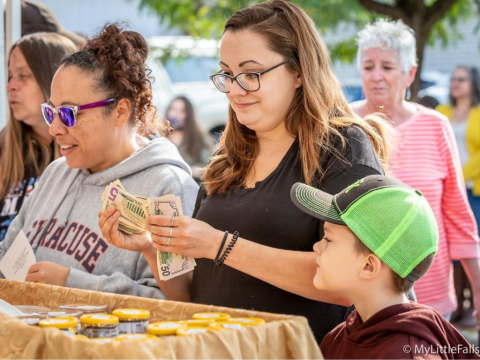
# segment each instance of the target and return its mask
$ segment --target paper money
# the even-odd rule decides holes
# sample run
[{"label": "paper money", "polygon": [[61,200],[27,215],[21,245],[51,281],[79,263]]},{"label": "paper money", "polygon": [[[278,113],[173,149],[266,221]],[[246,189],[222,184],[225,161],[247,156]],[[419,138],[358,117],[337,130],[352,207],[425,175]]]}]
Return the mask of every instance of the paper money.
[{"label": "paper money", "polygon": [[[157,251],[157,266],[159,270],[160,278],[165,281],[181,275],[194,269],[196,265],[195,260],[186,256],[173,253],[169,253]],[[181,216],[183,213],[180,198],[176,196],[168,196],[148,199],[149,208],[152,215]]]},{"label": "paper money", "polygon": [[[146,219],[150,214],[154,215],[179,216],[184,215],[179,196],[169,195],[161,197],[149,198],[133,195],[127,192],[119,180],[116,180],[108,185],[103,192],[101,196],[103,203],[102,210],[106,210],[109,205],[113,204],[120,213],[119,224],[119,230],[127,234],[132,234],[146,231],[147,223]],[[183,274],[194,269],[196,265],[195,260],[185,256],[177,254],[161,252],[157,252],[157,264],[159,271],[160,279],[165,281]]]},{"label": "paper money", "polygon": [[119,224],[119,230],[128,234],[132,234],[136,232],[142,232],[146,231],[146,224],[147,226],[146,218],[149,214],[148,204],[146,198],[138,197],[130,194],[125,190],[121,184],[115,182],[108,185],[104,192],[102,193],[103,207],[104,211],[109,205],[114,204],[116,208],[120,213]]}]

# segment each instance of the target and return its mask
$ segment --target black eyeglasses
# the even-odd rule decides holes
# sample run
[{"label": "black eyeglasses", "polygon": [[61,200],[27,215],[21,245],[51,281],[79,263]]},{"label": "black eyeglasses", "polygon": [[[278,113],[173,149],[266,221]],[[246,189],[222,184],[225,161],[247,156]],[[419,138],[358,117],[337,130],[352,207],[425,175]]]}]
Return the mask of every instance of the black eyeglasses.
[{"label": "black eyeglasses", "polygon": [[236,80],[239,85],[245,90],[249,92],[254,92],[260,90],[260,76],[285,64],[290,61],[287,60],[270,68],[261,72],[246,72],[240,73],[235,76],[227,75],[229,74],[217,73],[210,76],[212,81],[218,90],[224,93],[229,93],[233,84],[233,81]]}]

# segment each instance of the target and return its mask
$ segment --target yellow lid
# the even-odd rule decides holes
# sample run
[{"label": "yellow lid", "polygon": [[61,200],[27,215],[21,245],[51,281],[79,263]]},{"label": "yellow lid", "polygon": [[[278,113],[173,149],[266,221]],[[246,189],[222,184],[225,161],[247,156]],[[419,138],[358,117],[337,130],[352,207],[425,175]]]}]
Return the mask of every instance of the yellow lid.
[{"label": "yellow lid", "polygon": [[113,310],[112,314],[118,316],[119,319],[149,319],[151,313],[147,310],[139,309],[118,309],[114,311]]},{"label": "yellow lid", "polygon": [[80,320],[82,324],[86,324],[105,325],[111,325],[118,324],[119,320],[118,316],[103,314],[92,314],[88,315],[85,315],[81,316]]},{"label": "yellow lid", "polygon": [[187,326],[177,321],[161,321],[163,322],[158,322],[150,324],[147,328],[147,332],[150,334],[157,335],[174,335],[176,334],[178,329],[184,328]]},{"label": "yellow lid", "polygon": [[137,342],[141,342],[149,340],[154,340],[158,339],[158,337],[153,335],[140,333],[135,333],[137,334],[125,334],[121,335],[116,338],[117,341],[132,340]]},{"label": "yellow lid", "polygon": [[211,324],[216,321],[213,319],[192,319],[188,320],[180,321],[178,322],[187,326],[207,326]]},{"label": "yellow lid", "polygon": [[225,329],[239,329],[243,327],[245,325],[242,323],[238,323],[227,321],[218,321],[220,322],[215,322],[210,325],[209,328],[211,327],[213,328],[217,328],[217,327]]},{"label": "yellow lid", "polygon": [[45,319],[40,321],[39,324],[40,327],[51,327],[61,329],[66,329],[74,327],[77,327],[78,323],[78,319],[75,317],[59,317],[57,318]]},{"label": "yellow lid", "polygon": [[116,338],[93,338],[89,340],[102,343],[111,343],[116,342]]},{"label": "yellow lid", "polygon": [[260,325],[266,323],[265,319],[249,317],[245,317],[243,318],[230,318],[228,321],[228,322],[239,323],[243,324],[245,326],[255,326]]},{"label": "yellow lid", "polygon": [[81,334],[77,334],[76,336],[75,334],[75,338],[77,338],[89,340],[90,339],[86,336]]},{"label": "yellow lid", "polygon": [[198,313],[193,315],[192,318],[195,319],[212,319],[215,321],[224,321],[232,317],[230,315],[225,313],[209,312],[205,312],[203,313]]},{"label": "yellow lid", "polygon": [[186,327],[178,329],[176,334],[178,335],[176,336],[187,336],[194,335],[207,332],[209,331],[208,328],[199,326],[193,326],[189,327]]}]

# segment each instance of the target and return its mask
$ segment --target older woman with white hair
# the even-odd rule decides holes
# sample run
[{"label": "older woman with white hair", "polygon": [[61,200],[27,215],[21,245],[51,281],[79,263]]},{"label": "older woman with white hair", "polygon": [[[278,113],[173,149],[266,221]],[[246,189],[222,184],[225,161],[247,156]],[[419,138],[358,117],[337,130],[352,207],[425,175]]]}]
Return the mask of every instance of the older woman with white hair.
[{"label": "older woman with white hair", "polygon": [[[392,175],[423,193],[433,210],[439,227],[440,242],[434,263],[426,275],[415,284],[415,291],[419,302],[424,303],[434,308],[448,319],[457,306],[453,282],[452,259],[460,260],[471,281],[474,294],[474,304],[476,309],[480,309],[480,255],[476,223],[468,202],[464,184],[461,166],[453,132],[447,118],[438,112],[406,100],[407,91],[414,80],[417,68],[416,51],[416,42],[413,30],[400,21],[381,20],[366,26],[359,34],[357,59],[361,74],[366,99],[351,104],[352,109],[362,117],[377,111],[381,106],[396,131],[396,141],[389,160],[389,168]],[[417,229],[419,238],[422,236],[422,229]]]}]

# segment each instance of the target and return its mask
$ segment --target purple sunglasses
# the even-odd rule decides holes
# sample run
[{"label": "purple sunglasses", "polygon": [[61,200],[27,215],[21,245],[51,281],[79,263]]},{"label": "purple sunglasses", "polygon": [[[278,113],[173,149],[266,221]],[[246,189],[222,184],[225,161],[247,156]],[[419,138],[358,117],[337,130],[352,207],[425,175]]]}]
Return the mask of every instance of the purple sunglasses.
[{"label": "purple sunglasses", "polygon": [[112,98],[92,103],[78,106],[68,106],[60,107],[56,109],[48,103],[41,104],[43,117],[50,127],[54,120],[55,114],[59,114],[58,115],[61,121],[66,127],[74,127],[76,123],[76,118],[78,111],[95,108],[107,106],[117,101],[117,99]]}]

